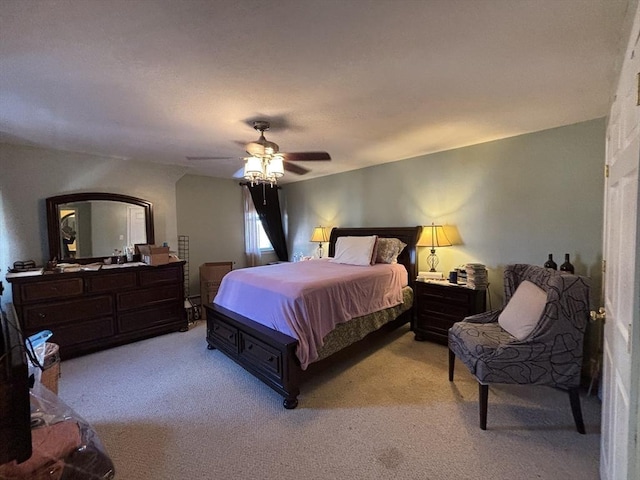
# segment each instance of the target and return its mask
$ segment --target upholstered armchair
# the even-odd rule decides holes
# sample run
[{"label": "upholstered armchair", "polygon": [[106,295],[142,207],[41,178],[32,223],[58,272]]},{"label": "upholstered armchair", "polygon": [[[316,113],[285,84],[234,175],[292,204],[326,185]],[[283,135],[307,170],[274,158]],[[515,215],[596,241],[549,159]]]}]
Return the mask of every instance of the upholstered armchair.
[{"label": "upholstered armchair", "polygon": [[578,432],[585,434],[578,389],[581,375],[584,333],[589,317],[589,286],[587,278],[532,265],[517,264],[507,266],[504,273],[505,306],[502,310],[487,312],[469,317],[453,325],[448,334],[449,356],[449,380],[453,381],[455,358],[459,357],[479,383],[480,428],[486,431],[488,394],[488,384],[516,384],[547,385],[568,391],[573,415]]}]

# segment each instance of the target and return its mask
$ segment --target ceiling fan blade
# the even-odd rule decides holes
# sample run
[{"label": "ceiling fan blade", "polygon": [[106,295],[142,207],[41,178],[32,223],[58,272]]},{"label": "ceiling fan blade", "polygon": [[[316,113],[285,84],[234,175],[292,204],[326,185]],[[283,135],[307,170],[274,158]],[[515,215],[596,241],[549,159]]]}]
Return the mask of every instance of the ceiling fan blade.
[{"label": "ceiling fan blade", "polygon": [[292,173],[300,175],[303,175],[311,171],[305,168],[288,162],[284,162],[283,165],[285,170]]},{"label": "ceiling fan blade", "polygon": [[327,161],[331,160],[330,155],[326,152],[290,152],[286,153],[281,153],[285,160],[292,161]]}]

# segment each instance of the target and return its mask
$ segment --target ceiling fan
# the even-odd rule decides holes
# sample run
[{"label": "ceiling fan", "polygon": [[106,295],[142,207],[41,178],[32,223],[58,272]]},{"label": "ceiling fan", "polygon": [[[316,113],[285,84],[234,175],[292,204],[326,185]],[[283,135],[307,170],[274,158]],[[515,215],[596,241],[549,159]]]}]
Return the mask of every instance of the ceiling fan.
[{"label": "ceiling fan", "polygon": [[[259,156],[279,154],[283,159],[284,170],[296,174],[303,175],[311,171],[301,166],[289,162],[312,161],[330,161],[332,157],[326,152],[321,151],[305,152],[280,152],[277,144],[266,139],[263,133],[270,129],[270,122],[263,120],[257,120],[253,122],[253,128],[261,133],[257,141],[250,142],[245,145],[245,151],[250,156]],[[221,159],[221,157],[185,157],[189,160],[210,160]]]}]

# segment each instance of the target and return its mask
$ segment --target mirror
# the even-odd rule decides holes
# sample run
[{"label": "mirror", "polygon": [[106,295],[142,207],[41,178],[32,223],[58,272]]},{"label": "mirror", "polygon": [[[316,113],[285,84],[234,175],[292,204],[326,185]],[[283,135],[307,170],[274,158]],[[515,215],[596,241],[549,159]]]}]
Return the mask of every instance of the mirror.
[{"label": "mirror", "polygon": [[94,261],[99,258],[113,256],[115,250],[122,251],[124,247],[140,244],[154,244],[153,212],[152,203],[139,198],[116,194],[102,193],[76,193],[46,198],[48,234],[50,258],[68,262]]}]

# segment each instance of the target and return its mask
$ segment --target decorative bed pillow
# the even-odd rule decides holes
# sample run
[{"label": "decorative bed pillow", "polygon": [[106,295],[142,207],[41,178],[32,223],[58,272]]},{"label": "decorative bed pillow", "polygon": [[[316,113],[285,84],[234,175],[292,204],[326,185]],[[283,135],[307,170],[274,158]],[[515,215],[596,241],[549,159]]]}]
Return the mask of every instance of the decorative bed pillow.
[{"label": "decorative bed pillow", "polygon": [[545,307],[547,299],[547,293],[541,288],[529,281],[524,280],[517,288],[510,300],[498,317],[498,322],[501,327],[519,340],[523,340],[533,331],[541,317]]},{"label": "decorative bed pillow", "polygon": [[339,237],[336,242],[335,249],[335,255],[330,261],[336,263],[349,264],[353,265],[368,266],[372,264],[374,259],[373,256],[376,244],[377,236],[349,236]]},{"label": "decorative bed pillow", "polygon": [[375,261],[375,263],[386,263],[388,264],[397,263],[397,258],[407,244],[396,238],[378,238],[377,245],[377,251]]}]

